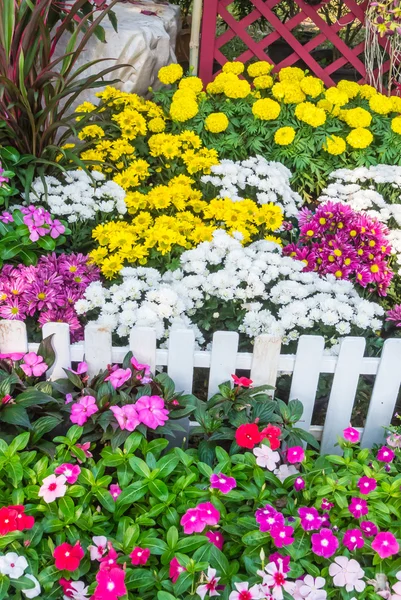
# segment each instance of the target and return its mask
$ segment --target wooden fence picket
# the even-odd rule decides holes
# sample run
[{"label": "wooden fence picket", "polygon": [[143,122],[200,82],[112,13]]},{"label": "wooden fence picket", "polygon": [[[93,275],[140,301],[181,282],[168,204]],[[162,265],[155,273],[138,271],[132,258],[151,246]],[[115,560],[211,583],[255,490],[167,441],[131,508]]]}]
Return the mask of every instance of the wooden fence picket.
[{"label": "wooden fence picket", "polygon": [[149,365],[152,372],[154,373],[156,368],[156,333],[154,329],[146,327],[134,327],[131,332],[130,337],[130,343],[129,345],[135,359],[140,363]]},{"label": "wooden fence picket", "polygon": [[105,369],[107,365],[112,363],[112,339],[110,330],[96,323],[89,323],[85,328],[84,357],[88,365],[88,373],[90,377],[97,375],[100,371]]},{"label": "wooden fence picket", "polygon": [[239,334],[235,332],[216,332],[213,336],[208,392],[208,398],[212,397],[218,390],[218,385],[226,381],[231,380],[231,375],[235,373],[239,339]]},{"label": "wooden fence picket", "polygon": [[269,385],[275,387],[277,376],[281,345],[281,338],[266,334],[262,334],[255,339],[250,377],[252,380],[254,386]]},{"label": "wooden fence picket", "polygon": [[15,352],[13,353],[28,352],[28,343],[26,326],[24,322],[15,320],[0,320],[0,353],[8,353]]}]

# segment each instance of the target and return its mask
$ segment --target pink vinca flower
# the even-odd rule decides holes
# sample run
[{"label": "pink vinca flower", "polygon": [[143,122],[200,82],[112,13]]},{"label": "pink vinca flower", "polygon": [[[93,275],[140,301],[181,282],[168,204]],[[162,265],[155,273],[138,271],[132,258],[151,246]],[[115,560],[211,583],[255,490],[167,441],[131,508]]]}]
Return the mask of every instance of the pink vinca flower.
[{"label": "pink vinca flower", "polygon": [[256,572],[263,578],[263,583],[262,585],[265,597],[270,597],[276,600],[282,600],[284,596],[283,590],[290,594],[294,586],[293,582],[287,581],[285,572],[284,574],[283,566],[279,561],[279,564],[272,562],[265,567],[265,571],[260,571]]},{"label": "pink vinca flower", "polygon": [[135,547],[134,549],[129,556],[130,556],[133,565],[136,566],[141,565],[145,565],[147,562],[149,558],[150,554],[150,550],[147,548]]},{"label": "pink vinca flower", "polygon": [[393,450],[385,446],[384,446],[378,451],[377,455],[377,459],[381,462],[388,463],[392,462],[395,456],[395,454]]},{"label": "pink vinca flower", "polygon": [[375,490],[377,486],[377,484],[376,479],[365,476],[364,476],[359,479],[357,486],[358,485],[361,494],[369,494],[370,492]]},{"label": "pink vinca flower", "polygon": [[258,522],[260,531],[263,532],[270,532],[273,527],[278,526],[284,526],[285,522],[283,515],[268,504],[262,509],[258,509],[255,514],[256,521]]},{"label": "pink vinca flower", "polygon": [[337,587],[345,587],[346,591],[350,592],[354,591],[361,592],[365,589],[366,585],[363,579],[365,573],[356,560],[343,556],[338,556],[330,566],[329,571],[330,576],[333,577],[333,584]]},{"label": "pink vinca flower", "polygon": [[311,536],[312,546],[312,552],[318,556],[323,556],[321,557],[327,558],[331,557],[337,551],[339,544],[338,540],[330,529],[322,528],[319,533],[316,533]]},{"label": "pink vinca flower", "polygon": [[84,425],[90,417],[91,415],[95,414],[99,410],[96,404],[96,399],[92,396],[89,395],[80,397],[78,403],[74,403],[71,408],[71,413],[70,418],[71,422],[79,425],[80,426]]},{"label": "pink vinca flower", "polygon": [[208,568],[206,579],[206,583],[199,585],[196,589],[196,593],[200,596],[201,600],[204,600],[205,596],[209,594],[209,597],[218,596],[220,595],[216,588],[220,577],[216,577],[216,569],[209,567]]},{"label": "pink vinca flower", "polygon": [[43,498],[46,503],[50,503],[56,500],[56,499],[64,496],[67,490],[66,481],[66,477],[63,475],[57,476],[53,474],[43,479],[42,485],[39,491],[38,496]]},{"label": "pink vinca flower", "polygon": [[368,514],[368,506],[366,501],[360,498],[353,497],[350,504],[348,508],[350,512],[354,517],[358,519],[367,514]]},{"label": "pink vinca flower", "polygon": [[301,477],[297,477],[294,482],[294,489],[297,491],[302,491],[305,487],[306,484],[305,483],[304,479]]},{"label": "pink vinca flower", "polygon": [[323,589],[327,581],[322,577],[318,576],[315,580],[311,575],[306,575],[303,580],[303,584],[300,588],[300,593],[302,597],[308,600],[325,600],[327,597],[327,592]]},{"label": "pink vinca flower", "polygon": [[295,446],[295,447],[288,448],[287,453],[287,459],[288,463],[293,464],[302,462],[305,458],[305,452],[303,448],[299,446]]},{"label": "pink vinca flower", "polygon": [[129,368],[125,369],[120,368],[110,373],[110,375],[105,378],[105,381],[109,381],[114,389],[116,389],[120,387],[127,381],[131,378],[132,374],[131,370]]},{"label": "pink vinca flower", "polygon": [[[393,589],[394,594],[391,595],[391,600],[401,600],[401,571],[398,571],[395,576],[398,581],[392,586],[392,591]],[[386,591],[384,592],[378,592],[378,595],[380,595],[385,598],[388,598],[388,592]]]},{"label": "pink vinca flower", "polygon": [[360,436],[359,431],[352,427],[347,427],[343,432],[343,436],[346,441],[353,443],[358,443],[360,439]]},{"label": "pink vinca flower", "polygon": [[255,585],[249,588],[249,583],[245,582],[237,583],[235,581],[234,585],[236,590],[232,591],[229,596],[229,600],[258,600],[265,597],[265,596],[259,585]]},{"label": "pink vinca flower", "polygon": [[211,543],[221,550],[223,549],[224,542],[224,538],[220,532],[209,531],[205,533],[205,534],[209,541]]},{"label": "pink vinca flower", "polygon": [[30,352],[24,356],[23,362],[20,366],[24,372],[26,376],[31,377],[31,376],[38,377],[42,375],[47,371],[48,367],[44,360],[42,356],[38,356],[35,352]]},{"label": "pink vinca flower", "polygon": [[111,484],[109,488],[110,493],[114,500],[116,501],[119,496],[122,492],[122,490],[118,484]]},{"label": "pink vinca flower", "polygon": [[169,411],[165,407],[164,399],[159,396],[143,396],[137,400],[135,405],[140,421],[145,425],[151,429],[155,429],[160,426],[163,426],[168,419]]},{"label": "pink vinca flower", "polygon": [[372,542],[371,546],[373,550],[375,550],[381,559],[385,559],[399,552],[399,545],[395,537],[392,533],[388,532],[382,532],[378,533]]},{"label": "pink vinca flower", "polygon": [[110,409],[113,413],[121,429],[133,432],[141,422],[138,413],[134,404],[128,404],[121,407],[115,406],[110,407]]},{"label": "pink vinca flower", "polygon": [[107,538],[104,536],[93,536],[92,539],[93,544],[89,545],[88,549],[90,553],[90,557],[92,561],[97,560],[99,561],[103,557],[107,550]]},{"label": "pink vinca flower", "polygon": [[378,533],[378,529],[374,522],[368,521],[362,521],[360,524],[361,529],[366,537],[373,537]]},{"label": "pink vinca flower", "polygon": [[270,531],[270,535],[272,536],[274,545],[278,548],[282,548],[283,546],[287,546],[293,544],[295,540],[293,536],[294,532],[293,528],[289,526],[274,526]]},{"label": "pink vinca flower", "polygon": [[220,512],[215,508],[211,502],[207,502],[201,503],[196,508],[202,513],[202,518],[206,525],[213,526],[217,525],[220,518]]},{"label": "pink vinca flower", "polygon": [[169,576],[173,583],[176,583],[181,573],[182,573],[187,570],[178,562],[178,561],[176,557],[175,557],[170,561],[169,570]]},{"label": "pink vinca flower", "polygon": [[318,512],[315,508],[311,507],[302,507],[298,509],[298,514],[301,520],[301,527],[306,531],[319,530],[322,524],[322,519]]},{"label": "pink vinca flower", "polygon": [[76,482],[81,471],[80,467],[77,465],[73,465],[69,463],[64,463],[56,468],[55,471],[56,474],[61,474],[65,476],[68,483],[73,484]]},{"label": "pink vinca flower", "polygon": [[99,600],[115,600],[127,594],[127,590],[125,584],[125,571],[121,568],[116,567],[109,569],[100,569],[96,576],[96,581],[98,582],[98,586],[95,591],[94,595],[94,599]]},{"label": "pink vinca flower", "polygon": [[236,480],[232,477],[227,476],[222,473],[217,474],[211,474],[210,479],[211,488],[217,489],[224,494],[226,494],[236,487]]},{"label": "pink vinca flower", "polygon": [[260,447],[256,447],[253,449],[253,453],[256,457],[256,464],[269,470],[273,472],[277,465],[280,460],[280,456],[278,452],[274,451],[266,444],[262,444]]},{"label": "pink vinca flower", "polygon": [[343,543],[346,548],[351,551],[362,548],[364,545],[364,539],[360,530],[358,529],[352,529],[346,531],[343,538]]}]

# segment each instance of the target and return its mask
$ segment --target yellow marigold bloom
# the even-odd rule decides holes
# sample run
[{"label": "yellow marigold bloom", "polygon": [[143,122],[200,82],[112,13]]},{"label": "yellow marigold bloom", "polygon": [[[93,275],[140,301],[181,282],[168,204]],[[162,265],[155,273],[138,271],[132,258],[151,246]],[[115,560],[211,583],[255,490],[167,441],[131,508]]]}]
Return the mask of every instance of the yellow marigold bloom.
[{"label": "yellow marigold bloom", "polygon": [[391,122],[391,127],[392,131],[396,133],[401,135],[401,116],[400,116],[393,118]]},{"label": "yellow marigold bloom", "polygon": [[286,146],[292,143],[295,137],[295,132],[294,128],[290,127],[281,127],[275,132],[274,139],[275,143],[279,145]]},{"label": "yellow marigold bloom", "polygon": [[348,103],[349,98],[346,92],[337,88],[333,87],[325,90],[325,98],[331,102],[335,106],[341,107]]},{"label": "yellow marigold bloom", "polygon": [[188,89],[196,93],[196,94],[200,93],[203,89],[203,83],[202,81],[199,77],[193,76],[182,78],[179,84],[179,89],[184,90],[188,90]]},{"label": "yellow marigold bloom", "polygon": [[304,102],[297,105],[295,109],[295,116],[300,120],[315,128],[320,126],[324,124],[326,120],[326,114],[324,110],[316,106],[309,102]]},{"label": "yellow marigold bloom", "polygon": [[214,94],[223,93],[224,91],[224,87],[228,81],[232,81],[237,82],[239,78],[233,73],[227,73],[223,72],[218,74],[215,78],[214,81],[208,84],[206,89],[208,93]]},{"label": "yellow marigold bloom", "polygon": [[280,70],[279,75],[279,80],[282,81],[286,80],[293,81],[300,81],[304,78],[305,74],[303,70],[297,67],[285,67]]},{"label": "yellow marigold bloom", "polygon": [[329,154],[336,155],[342,154],[346,148],[346,142],[339,136],[332,135],[329,137],[327,137],[323,147]]},{"label": "yellow marigold bloom", "polygon": [[254,86],[256,90],[267,89],[272,87],[274,82],[273,77],[269,75],[263,75],[256,77],[253,82]]},{"label": "yellow marigold bloom", "polygon": [[166,85],[172,84],[182,78],[183,74],[183,70],[180,64],[171,64],[161,68],[158,73],[158,77],[161,82]]},{"label": "yellow marigold bloom", "polygon": [[249,65],[247,68],[248,75],[253,78],[268,75],[272,70],[274,65],[273,65],[266,61],[258,61]]},{"label": "yellow marigold bloom", "polygon": [[244,72],[244,68],[245,68],[243,63],[238,61],[233,61],[231,62],[227,62],[223,65],[222,69],[224,73],[232,73],[236,75],[238,75]]},{"label": "yellow marigold bloom", "polygon": [[378,93],[371,97],[369,101],[369,105],[370,109],[379,114],[386,115],[391,112],[392,112],[393,108],[392,100],[388,97]]},{"label": "yellow marigold bloom", "polygon": [[160,133],[164,131],[166,126],[165,120],[160,117],[156,117],[148,121],[148,128],[150,132],[155,133]]},{"label": "yellow marigold bloom", "polygon": [[392,96],[390,97],[392,104],[392,108],[393,112],[396,112],[401,113],[401,97],[397,96]]},{"label": "yellow marigold bloom", "polygon": [[170,115],[173,120],[181,122],[184,122],[191,119],[198,114],[199,108],[197,102],[191,99],[181,100],[172,102],[170,109]]},{"label": "yellow marigold bloom", "polygon": [[255,117],[264,120],[274,120],[278,118],[281,109],[279,104],[275,101],[266,97],[265,99],[260,99],[255,102],[252,107],[252,112]]},{"label": "yellow marigold bloom", "polygon": [[192,90],[188,88],[186,89],[179,89],[174,93],[172,98],[172,102],[177,101],[185,101],[189,99],[190,100],[197,101],[197,97],[196,93]]},{"label": "yellow marigold bloom", "polygon": [[358,95],[360,88],[359,84],[358,83],[346,80],[341,80],[337,85],[337,89],[346,93],[349,99],[353,99],[354,98]]},{"label": "yellow marigold bloom", "polygon": [[274,97],[280,100],[283,100],[285,104],[297,104],[305,101],[306,97],[299,84],[297,80],[293,81],[285,80],[274,84],[272,88],[272,93]]},{"label": "yellow marigold bloom", "polygon": [[322,99],[317,102],[317,107],[322,108],[327,113],[333,116],[338,116],[340,112],[340,108],[325,98],[326,99]]},{"label": "yellow marigold bloom", "polygon": [[224,94],[229,98],[245,98],[250,94],[251,90],[250,85],[247,81],[242,79],[236,78],[236,80],[228,80],[224,86]]},{"label": "yellow marigold bloom", "polygon": [[371,126],[372,116],[367,110],[360,107],[355,107],[357,108],[350,109],[345,112],[344,120],[350,127],[355,128],[359,127],[363,128]]},{"label": "yellow marigold bloom", "polygon": [[357,149],[363,149],[367,147],[372,143],[373,139],[373,135],[368,129],[360,128],[356,128],[351,131],[348,135],[346,139],[349,145]]},{"label": "yellow marigold bloom", "polygon": [[206,117],[204,124],[206,129],[212,133],[220,133],[226,130],[229,124],[229,120],[225,114],[221,112],[211,113],[211,114]]},{"label": "yellow marigold bloom", "polygon": [[305,94],[314,98],[318,97],[324,91],[324,86],[322,80],[312,76],[305,76],[300,82],[300,86],[302,90]]},{"label": "yellow marigold bloom", "polygon": [[79,132],[78,139],[83,140],[87,138],[99,138],[104,137],[105,134],[103,129],[100,126],[96,125],[89,125],[85,127],[84,127],[80,133]]},{"label": "yellow marigold bloom", "polygon": [[377,94],[377,90],[374,87],[367,84],[366,84],[359,86],[359,94],[361,98],[365,99],[369,99],[376,94]]}]

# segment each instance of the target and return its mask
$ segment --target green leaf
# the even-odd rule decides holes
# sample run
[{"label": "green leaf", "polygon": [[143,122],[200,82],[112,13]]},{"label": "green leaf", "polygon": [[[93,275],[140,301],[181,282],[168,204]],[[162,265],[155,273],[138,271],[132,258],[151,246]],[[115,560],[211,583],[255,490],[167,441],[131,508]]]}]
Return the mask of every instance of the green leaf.
[{"label": "green leaf", "polygon": [[0,600],[6,599],[8,598],[8,594],[7,593],[9,588],[10,582],[9,578],[6,576],[0,575]]},{"label": "green leaf", "polygon": [[155,584],[155,580],[153,572],[149,569],[136,568],[129,572],[128,571],[125,581],[126,586],[128,590],[144,588],[152,588]]},{"label": "green leaf", "polygon": [[110,512],[113,513],[115,510],[115,502],[109,491],[103,488],[99,488],[95,493],[96,497],[104,508]]},{"label": "green leaf", "polygon": [[43,405],[53,402],[54,403],[56,402],[53,397],[38,390],[34,388],[30,388],[17,396],[15,400],[17,405],[26,408],[36,405],[36,406]]},{"label": "green leaf", "polygon": [[179,457],[174,454],[170,453],[160,459],[156,464],[156,466],[159,470],[158,477],[165,478],[173,472],[176,468],[179,462]]},{"label": "green leaf", "polygon": [[19,435],[13,439],[9,446],[8,453],[9,456],[12,456],[17,452],[24,449],[27,445],[29,441],[30,436],[30,432],[26,432]]},{"label": "green leaf", "polygon": [[169,495],[169,491],[166,484],[162,481],[158,479],[149,482],[149,490],[151,494],[163,502],[167,502]]},{"label": "green leaf", "polygon": [[31,428],[31,424],[26,409],[18,404],[12,405],[7,405],[1,410],[0,415],[0,421],[13,425],[15,425],[29,429]]},{"label": "green leaf", "polygon": [[151,474],[151,472],[147,464],[141,459],[135,456],[129,459],[129,463],[131,467],[134,471],[135,472],[142,477],[149,478]]},{"label": "green leaf", "polygon": [[46,235],[47,236],[40,237],[37,241],[38,246],[39,246],[43,249],[48,252],[52,252],[55,250],[56,246],[56,241],[52,238],[50,236]]},{"label": "green leaf", "polygon": [[126,440],[124,444],[124,449],[127,454],[133,453],[137,450],[141,443],[144,438],[143,435],[138,432],[132,432]]},{"label": "green leaf", "polygon": [[186,553],[191,552],[195,550],[201,546],[205,544],[205,536],[201,535],[193,535],[181,539],[178,542],[175,549],[178,552]]},{"label": "green leaf", "polygon": [[170,549],[175,549],[176,546],[179,538],[178,530],[175,526],[171,526],[168,531],[166,537],[167,543]]},{"label": "green leaf", "polygon": [[41,417],[32,423],[32,431],[33,429],[32,437],[32,441],[35,445],[42,437],[46,433],[51,431],[60,424],[63,420],[62,415],[58,416],[47,416]]},{"label": "green leaf", "polygon": [[171,594],[165,591],[158,591],[157,596],[157,600],[177,600],[177,598]]},{"label": "green leaf", "polygon": [[37,353],[38,355],[43,357],[44,362],[48,365],[49,368],[52,367],[55,361],[55,352],[52,344],[54,333],[41,341]]},{"label": "green leaf", "polygon": [[175,594],[179,597],[180,596],[190,588],[192,584],[193,576],[192,574],[185,571],[179,575],[177,582],[173,586]]},{"label": "green leaf", "polygon": [[71,443],[75,445],[82,436],[84,431],[83,427],[76,425],[75,425],[70,428],[69,429],[66,435],[66,436],[71,442]]},{"label": "green leaf", "polygon": [[119,506],[122,506],[127,504],[131,504],[137,501],[141,498],[147,493],[148,489],[148,483],[145,479],[134,483],[130,485],[122,491],[122,493],[118,496],[116,504]]},{"label": "green leaf", "polygon": [[60,498],[58,502],[59,511],[62,517],[67,524],[74,522],[75,518],[75,510],[74,501],[69,496],[65,496]]}]

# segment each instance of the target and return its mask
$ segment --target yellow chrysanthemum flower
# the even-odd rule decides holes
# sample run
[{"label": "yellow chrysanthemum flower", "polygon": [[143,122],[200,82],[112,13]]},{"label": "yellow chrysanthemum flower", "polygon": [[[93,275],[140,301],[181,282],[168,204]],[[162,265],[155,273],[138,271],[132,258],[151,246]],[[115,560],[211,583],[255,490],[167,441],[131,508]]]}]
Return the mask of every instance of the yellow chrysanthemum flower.
[{"label": "yellow chrysanthemum flower", "polygon": [[196,94],[200,93],[203,89],[203,84],[202,80],[198,77],[194,76],[190,76],[190,77],[183,78],[179,83],[179,89],[184,90],[190,90],[196,93]]},{"label": "yellow chrysanthemum flower", "polygon": [[160,117],[156,117],[148,121],[148,128],[150,132],[155,133],[160,133],[164,131],[166,126],[165,120]]},{"label": "yellow chrysanthemum flower", "polygon": [[89,125],[83,128],[77,137],[81,140],[83,140],[89,138],[99,138],[104,137],[105,134],[103,129],[98,125],[94,124],[95,125]]}]

